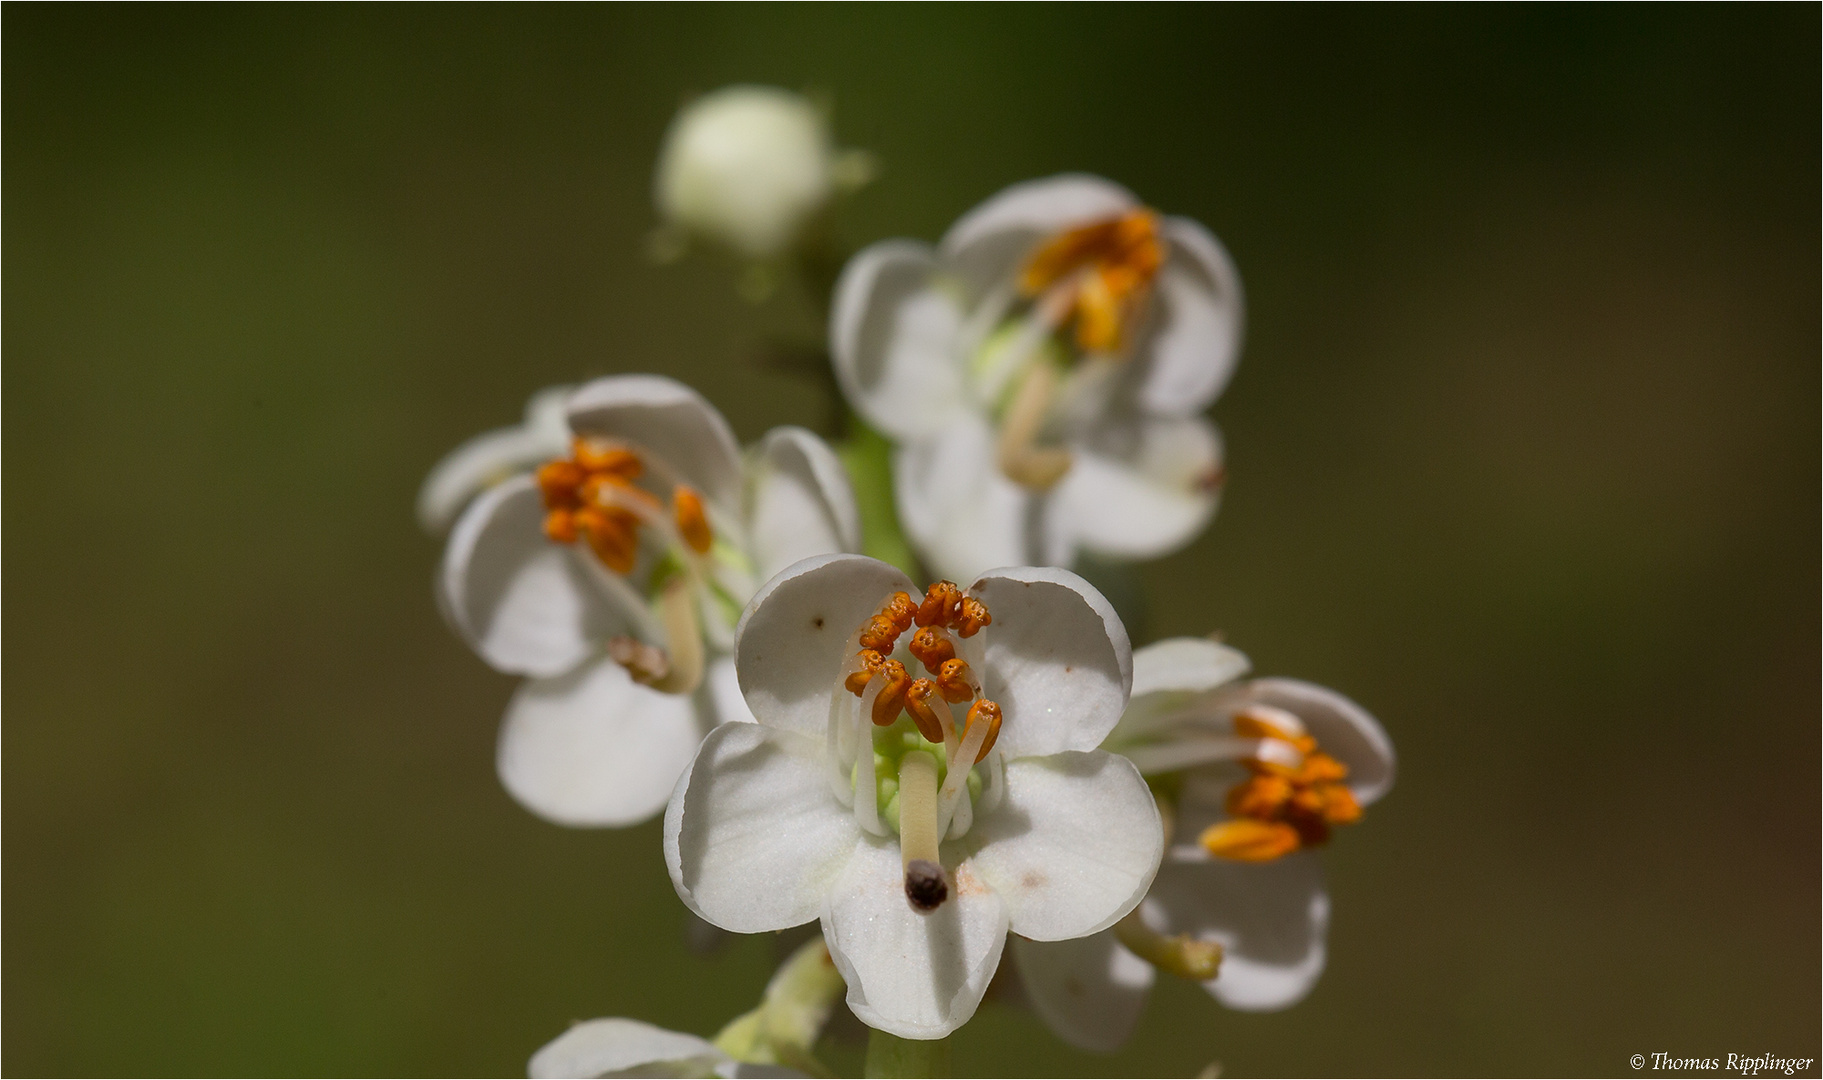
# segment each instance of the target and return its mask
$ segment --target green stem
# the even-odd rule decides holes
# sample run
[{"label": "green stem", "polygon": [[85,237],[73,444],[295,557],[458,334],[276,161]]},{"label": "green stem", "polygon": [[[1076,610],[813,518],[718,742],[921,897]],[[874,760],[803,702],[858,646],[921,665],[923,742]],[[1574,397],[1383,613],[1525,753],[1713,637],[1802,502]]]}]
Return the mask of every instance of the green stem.
[{"label": "green stem", "polygon": [[951,1075],[950,1049],[948,1037],[935,1040],[908,1040],[874,1029],[870,1033],[863,1074],[868,1078],[931,1077],[947,1077]]}]

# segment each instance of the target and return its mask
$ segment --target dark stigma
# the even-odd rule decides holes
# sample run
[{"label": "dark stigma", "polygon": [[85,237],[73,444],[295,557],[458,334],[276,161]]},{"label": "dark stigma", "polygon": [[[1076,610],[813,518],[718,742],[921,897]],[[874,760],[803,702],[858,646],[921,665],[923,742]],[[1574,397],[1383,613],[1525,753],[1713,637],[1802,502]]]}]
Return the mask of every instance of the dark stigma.
[{"label": "dark stigma", "polygon": [[914,909],[923,912],[935,911],[947,898],[949,893],[948,883],[941,865],[922,859],[911,861],[905,868],[905,889],[907,897]]}]

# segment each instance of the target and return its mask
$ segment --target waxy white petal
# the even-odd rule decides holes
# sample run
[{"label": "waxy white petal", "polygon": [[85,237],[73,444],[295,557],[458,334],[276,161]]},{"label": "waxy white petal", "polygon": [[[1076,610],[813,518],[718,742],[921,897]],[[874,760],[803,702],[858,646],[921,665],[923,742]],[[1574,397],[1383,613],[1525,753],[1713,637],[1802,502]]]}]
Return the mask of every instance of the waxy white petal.
[{"label": "waxy white petal", "polygon": [[1061,941],[1033,941],[1014,935],[1010,942],[1025,994],[1036,1012],[1054,1034],[1075,1047],[1096,1052],[1113,1052],[1126,1042],[1140,1017],[1156,975],[1156,969],[1121,946],[1112,929],[1081,938]]},{"label": "waxy white petal", "polygon": [[1350,699],[1330,689],[1296,679],[1270,678],[1253,680],[1246,688],[1246,698],[1286,709],[1299,717],[1322,750],[1349,767],[1348,786],[1361,806],[1371,804],[1392,788],[1395,770],[1395,752],[1389,737],[1375,718]]},{"label": "waxy white petal", "polygon": [[747,723],[756,722],[741,693],[735,664],[732,658],[723,656],[710,661],[703,684],[713,708],[716,723],[742,722]]},{"label": "waxy white petal", "polygon": [[962,379],[963,358],[957,355],[963,314],[956,300],[935,283],[935,257],[929,246],[906,240],[888,240],[868,247],[848,262],[836,286],[830,325],[830,349],[836,375],[847,400],[875,427],[897,440],[940,431],[956,414],[969,408]]},{"label": "waxy white petal", "polygon": [[1149,927],[1163,934],[1188,933],[1195,938],[1220,942],[1225,952],[1217,978],[1203,984],[1210,994],[1232,1009],[1264,1012],[1288,1007],[1309,994],[1325,966],[1329,904],[1320,863],[1312,852],[1299,852],[1267,863],[1247,863],[1216,859],[1188,863],[1167,861],[1140,911]]},{"label": "waxy white petal", "polygon": [[528,404],[523,425],[492,430],[469,439],[441,459],[424,481],[417,500],[417,517],[424,530],[435,533],[445,530],[473,495],[520,472],[554,458],[568,455],[569,433],[565,420],[563,404],[571,388],[556,387],[538,391]]},{"label": "waxy white petal", "polygon": [[999,471],[993,433],[983,418],[970,414],[958,419],[935,437],[905,442],[894,453],[894,492],[899,518],[909,539],[934,574],[962,584],[991,567],[1024,564],[1034,559],[1029,538],[1033,495]]},{"label": "waxy white petal", "polygon": [[578,434],[628,442],[661,459],[679,472],[681,479],[702,491],[709,499],[731,510],[740,505],[742,483],[739,450],[731,429],[721,414],[693,389],[668,377],[641,374],[612,376],[593,380],[574,391],[567,404],[569,426]]},{"label": "waxy white petal", "polygon": [[502,671],[535,675],[556,675],[570,670],[594,654],[601,642],[617,634],[639,634],[644,614],[603,587],[595,570],[581,560],[591,557],[574,546],[551,543],[541,531],[545,512],[540,494],[530,477],[519,477],[494,487],[475,499],[459,520],[448,541],[438,580],[440,606],[460,634],[491,665]]},{"label": "waxy white petal", "polygon": [[1135,702],[1143,695],[1158,693],[1204,693],[1246,675],[1250,665],[1248,658],[1236,649],[1204,637],[1179,637],[1157,641],[1133,652],[1133,678],[1131,694]]},{"label": "waxy white petal", "polygon": [[688,1077],[709,1074],[732,1060],[701,1037],[664,1029],[636,1020],[615,1017],[580,1022],[538,1051],[527,1064],[530,1078],[590,1078],[627,1075]]},{"label": "waxy white petal", "polygon": [[947,268],[961,276],[972,299],[1014,275],[1037,246],[1057,233],[1116,216],[1139,205],[1138,199],[1126,189],[1110,181],[1087,174],[1064,174],[1013,184],[974,208],[952,225],[939,244]]},{"label": "waxy white petal", "polygon": [[989,571],[966,588],[988,608],[993,621],[985,630],[983,689],[1004,711],[998,746],[1010,759],[1097,748],[1124,712],[1132,679],[1132,653],[1125,627],[1103,595],[1076,574],[1052,567],[1020,567]]},{"label": "waxy white petal", "polygon": [[837,554],[803,560],[767,581],[750,602],[737,629],[736,662],[740,687],[758,723],[823,740],[827,728],[830,700],[841,668],[848,658],[844,646],[894,591],[906,591],[916,599],[924,594],[901,571],[883,562],[857,555]]},{"label": "waxy white petal", "polygon": [[664,821],[664,855],[675,887],[689,909],[721,928],[744,934],[788,928],[817,918],[828,890],[850,855],[858,831],[851,812],[831,796],[821,741],[755,724],[723,724],[708,735],[673,793]]},{"label": "waxy white petal", "polygon": [[747,516],[750,550],[761,581],[802,559],[821,554],[857,550],[860,545],[859,515],[846,471],[829,447],[814,434],[800,427],[780,427],[769,431],[752,453],[747,471]]},{"label": "waxy white petal", "polygon": [[1111,926],[1141,901],[1157,870],[1163,847],[1162,825],[1152,794],[1131,761],[1105,751],[1012,759],[1007,766],[1006,804],[979,820],[966,838],[976,873],[1006,903],[1011,931],[1036,940],[1059,940],[1083,936]]},{"label": "waxy white petal", "polygon": [[604,657],[561,676],[528,680],[518,689],[508,706],[498,742],[497,767],[505,787],[526,809],[558,824],[574,826],[625,826],[643,821],[661,812],[708,726],[698,712],[707,702],[691,696],[664,693],[635,682],[620,665]]},{"label": "waxy white petal", "polygon": [[1139,416],[1097,432],[1095,440],[1074,445],[1074,462],[1053,493],[1056,505],[1047,522],[1064,533],[1062,543],[1119,559],[1151,559],[1167,554],[1190,542],[1207,524],[1219,504],[1223,446],[1214,426],[1203,418]]},{"label": "waxy white petal", "polygon": [[1222,244],[1200,224],[1188,218],[1170,217],[1163,224],[1171,255],[1157,277],[1146,326],[1135,343],[1134,354],[1146,364],[1138,396],[1141,405],[1149,411],[1169,416],[1187,416],[1201,411],[1218,397],[1232,376],[1241,347],[1244,318],[1244,302],[1239,274]]},{"label": "waxy white petal", "polygon": [[913,910],[906,896],[899,846],[887,839],[859,837],[843,873],[830,890],[821,916],[825,939],[835,964],[848,984],[847,1003],[856,1016],[867,1025],[907,1039],[935,1039],[948,1035],[972,1017],[996,969],[1006,940],[1007,916],[1001,900],[963,863],[954,870],[955,893],[935,911],[924,915]]}]

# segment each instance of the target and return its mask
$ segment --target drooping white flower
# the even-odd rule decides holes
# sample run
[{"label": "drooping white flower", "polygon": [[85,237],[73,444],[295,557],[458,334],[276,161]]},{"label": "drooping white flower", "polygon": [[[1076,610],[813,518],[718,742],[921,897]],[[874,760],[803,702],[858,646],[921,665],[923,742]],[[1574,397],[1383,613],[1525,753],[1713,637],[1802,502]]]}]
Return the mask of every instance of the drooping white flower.
[{"label": "drooping white flower", "polygon": [[537,471],[497,484],[473,500],[450,534],[438,580],[439,601],[449,623],[492,667],[529,677],[509,703],[499,742],[498,767],[505,786],[528,810],[569,825],[626,825],[657,814],[706,730],[719,721],[748,718],[728,657],[735,623],[756,582],[807,555],[858,547],[858,519],[846,477],[834,454],[815,435],[798,428],[776,428],[743,458],[725,421],[697,392],[668,378],[632,374],[593,380],[565,398],[566,448]]},{"label": "drooping white flower", "polygon": [[806,226],[839,190],[864,182],[868,168],[865,155],[836,150],[825,114],[804,96],[773,87],[736,84],[705,95],[680,110],[665,137],[657,169],[656,196],[659,212],[675,227],[722,244],[749,258],[762,259],[780,255],[799,239]]},{"label": "drooping white flower", "polygon": [[1134,695],[1125,715],[1104,745],[1133,760],[1161,792],[1171,836],[1159,874],[1143,904],[1115,929],[1083,940],[1055,943],[1014,941],[1022,981],[1035,1008],[1060,1037],[1086,1049],[1113,1050],[1127,1038],[1141,1011],[1158,967],[1200,981],[1215,999],[1237,1010],[1266,1011],[1289,1007],[1308,993],[1324,970],[1329,901],[1314,848],[1391,788],[1394,770],[1394,748],[1376,720],[1352,701],[1330,690],[1295,679],[1244,679],[1249,663],[1242,654],[1204,638],[1180,638],[1158,642],[1134,653]]},{"label": "drooping white flower", "polygon": [[485,489],[568,451],[571,436],[565,420],[564,403],[573,388],[559,385],[539,391],[528,402],[522,424],[485,432],[462,443],[436,464],[420,488],[416,508],[419,523],[429,533],[443,533],[471,499]]},{"label": "drooping white flower", "polygon": [[704,919],[737,933],[777,930],[819,918],[830,953],[847,982],[849,1008],[868,1025],[911,1040],[943,1037],[970,1018],[997,966],[1008,931],[1043,941],[1091,934],[1115,923],[1145,895],[1163,846],[1157,809],[1136,768],[1098,747],[1124,707],[1132,676],[1125,630],[1103,597],[1075,575],[1050,567],[987,572],[964,592],[943,581],[921,595],[899,570],[876,560],[841,554],[798,563],[763,586],[743,617],[735,651],[741,688],[758,724],[722,726],[708,736],[673,796],[664,821],[667,864],[680,897]]},{"label": "drooping white flower", "polygon": [[1065,175],[1013,185],[957,220],[936,248],[903,239],[874,244],[850,261],[838,285],[830,329],[832,354],[846,398],[868,421],[895,441],[895,486],[900,518],[927,565],[961,581],[987,566],[1033,562],[1069,566],[1081,551],[1116,559],[1156,558],[1190,542],[1215,512],[1223,475],[1221,440],[1202,414],[1230,379],[1242,335],[1242,295],[1238,274],[1219,241],[1193,220],[1158,215],[1117,184],[1086,175]]},{"label": "drooping white flower", "polygon": [[528,1077],[537,1078],[663,1077],[801,1077],[807,1074],[779,1066],[746,1064],[736,1060],[707,1040],[691,1034],[672,1031],[633,1019],[614,1017],[580,1022],[538,1051],[528,1063]]},{"label": "drooping white flower", "polygon": [[812,1053],[843,984],[822,941],[813,941],[798,948],[770,979],[759,1006],[728,1023],[711,1041],[625,1018],[606,1018],[579,1023],[538,1051],[527,1067],[531,1077],[673,1076],[678,1077],[796,1077],[828,1074]]}]

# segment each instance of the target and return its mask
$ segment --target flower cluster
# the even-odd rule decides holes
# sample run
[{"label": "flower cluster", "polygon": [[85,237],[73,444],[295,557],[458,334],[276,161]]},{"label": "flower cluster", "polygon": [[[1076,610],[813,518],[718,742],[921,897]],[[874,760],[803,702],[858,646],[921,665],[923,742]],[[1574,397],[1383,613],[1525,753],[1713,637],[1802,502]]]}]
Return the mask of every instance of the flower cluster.
[{"label": "flower cluster", "polygon": [[[659,375],[616,375],[536,394],[521,424],[466,441],[432,471],[418,499],[420,522],[448,535],[436,595],[449,626],[491,667],[526,679],[509,701],[497,751],[501,782],[527,809],[560,825],[626,827],[663,813],[663,855],[677,894],[695,915],[727,931],[752,934],[819,922],[822,936],[781,969],[760,1005],[708,1040],[617,1017],[578,1024],[532,1058],[533,1075],[819,1075],[813,1049],[836,994],[881,1039],[938,1041],[971,1019],[1010,944],[1027,1001],[1063,1040],[1108,1051],[1128,1038],[1159,971],[1195,981],[1235,1010],[1283,1009],[1309,993],[1324,967],[1329,905],[1317,852],[1391,788],[1394,750],[1375,718],[1339,693],[1290,678],[1249,679],[1245,656],[1210,639],[1172,638],[1134,650],[1116,608],[1072,566],[1159,557],[1189,544],[1214,516],[1225,476],[1221,438],[1204,414],[1233,374],[1244,324],[1240,278],[1223,245],[1198,222],[1163,214],[1107,179],[1068,174],[1015,184],[959,218],[937,245],[887,239],[853,255],[834,285],[826,337],[836,380],[856,421],[840,452],[803,428],[776,428],[742,451],[724,418],[695,390]],[[836,151],[824,113],[785,91],[735,86],[688,106],[667,136],[657,175],[662,234],[708,240],[749,260],[777,260],[806,245],[838,193],[866,178],[867,158]],[[877,470],[856,464],[866,446],[885,448]],[[903,552],[895,566],[858,552]]]}]

